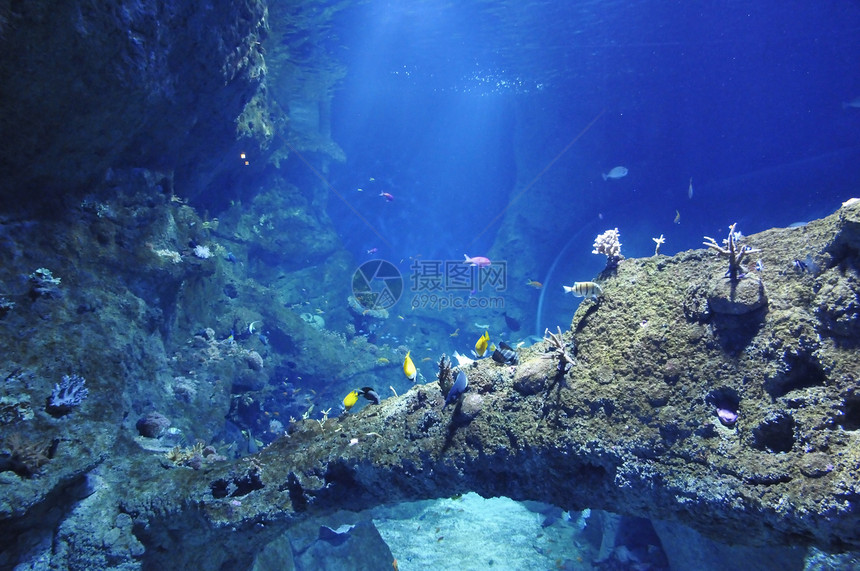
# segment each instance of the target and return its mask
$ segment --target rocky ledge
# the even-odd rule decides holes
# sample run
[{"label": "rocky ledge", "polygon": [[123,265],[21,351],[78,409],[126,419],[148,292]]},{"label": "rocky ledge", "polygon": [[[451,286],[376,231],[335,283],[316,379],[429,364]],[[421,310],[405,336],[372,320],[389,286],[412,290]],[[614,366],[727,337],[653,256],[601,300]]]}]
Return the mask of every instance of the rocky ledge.
[{"label": "rocky ledge", "polygon": [[[860,365],[855,353],[860,342],[860,203],[854,202],[826,218],[798,228],[769,230],[743,239],[760,252],[760,270],[750,267],[746,277],[766,301],[749,312],[719,311],[732,304],[713,296],[735,294],[721,286],[727,263],[708,249],[623,261],[602,281],[603,298],[582,303],[568,332],[521,351],[519,366],[502,365],[486,359],[465,368],[470,386],[457,405],[443,408],[444,396],[437,382],[415,387],[407,393],[338,418],[298,420],[282,438],[254,456],[196,471],[186,468],[163,470],[163,461],[142,458],[131,486],[138,490],[119,502],[122,511],[131,514],[148,562],[217,568],[227,562],[249,561],[264,542],[302,518],[340,509],[361,509],[388,502],[449,496],[471,490],[483,495],[547,501],[567,509],[592,508],[683,523],[721,542],[751,545],[813,545],[832,551],[860,549],[860,518],[855,504],[860,480],[860,398],[856,386]],[[199,553],[189,543],[207,546]]]}]

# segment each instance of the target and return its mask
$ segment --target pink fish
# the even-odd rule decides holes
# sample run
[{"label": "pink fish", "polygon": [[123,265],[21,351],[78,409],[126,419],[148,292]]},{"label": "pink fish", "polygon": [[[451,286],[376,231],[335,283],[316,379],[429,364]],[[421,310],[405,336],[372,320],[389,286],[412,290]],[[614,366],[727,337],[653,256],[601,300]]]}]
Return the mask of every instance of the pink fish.
[{"label": "pink fish", "polygon": [[464,254],[465,259],[464,263],[480,267],[488,267],[491,265],[491,261],[485,257],[478,256],[470,258],[468,255]]},{"label": "pink fish", "polygon": [[387,192],[380,192],[379,196],[384,197],[387,202],[391,202],[394,201],[394,196],[391,194]]}]

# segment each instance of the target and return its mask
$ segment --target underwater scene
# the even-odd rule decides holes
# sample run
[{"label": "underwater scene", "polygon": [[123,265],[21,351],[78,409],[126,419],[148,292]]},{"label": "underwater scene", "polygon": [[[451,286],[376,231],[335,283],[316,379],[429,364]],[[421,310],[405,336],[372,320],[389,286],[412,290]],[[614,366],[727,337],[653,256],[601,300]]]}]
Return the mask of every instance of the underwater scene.
[{"label": "underwater scene", "polygon": [[0,570],[721,570],[860,570],[860,1],[681,2],[666,0],[187,0],[0,0]]}]

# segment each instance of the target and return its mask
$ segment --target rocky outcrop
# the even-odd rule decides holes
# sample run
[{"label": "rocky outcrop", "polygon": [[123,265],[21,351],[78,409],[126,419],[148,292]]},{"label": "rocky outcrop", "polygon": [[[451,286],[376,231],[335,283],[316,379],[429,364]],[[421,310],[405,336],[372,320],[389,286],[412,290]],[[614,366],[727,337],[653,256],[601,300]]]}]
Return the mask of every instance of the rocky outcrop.
[{"label": "rocky outcrop", "polygon": [[26,2],[3,8],[0,29],[0,100],[3,106],[0,123],[0,194],[6,203],[18,205],[42,201],[56,208],[57,198],[79,198],[94,184],[103,180],[108,169],[135,167],[174,173],[184,196],[199,194],[217,175],[239,169],[238,150],[233,161],[225,161],[225,155],[236,143],[236,119],[255,94],[265,72],[260,43],[265,33],[266,3],[254,0],[240,4],[217,0],[206,5],[165,0],[129,0],[110,2],[96,0],[91,2]]},{"label": "rocky outcrop", "polygon": [[[761,270],[748,269],[736,288],[725,287],[726,260],[707,250],[621,261],[601,277],[602,299],[583,302],[569,328],[520,353],[516,367],[486,359],[464,369],[470,387],[457,405],[444,407],[444,391],[434,382],[345,416],[311,414],[301,396],[273,386],[267,371],[295,369],[305,375],[330,379],[348,359],[352,377],[377,363],[374,345],[356,345],[305,324],[295,312],[271,302],[272,292],[242,277],[247,253],[234,235],[241,224],[227,216],[216,229],[188,207],[153,191],[157,181],[145,179],[136,193],[111,202],[88,203],[66,231],[46,223],[8,225],[3,280],[7,284],[2,332],[7,345],[27,339],[4,363],[6,393],[2,400],[0,535],[5,539],[0,564],[11,565],[38,552],[67,568],[129,565],[210,568],[247,566],[266,542],[308,516],[402,500],[451,496],[471,489],[483,495],[540,500],[568,509],[590,507],[688,526],[717,541],[751,545],[814,545],[827,550],[857,550],[858,394],[860,204],[848,204],[832,216],[800,228],[772,230],[745,238],[761,257]],[[70,413],[56,419],[45,411],[45,399],[64,373],[85,376],[89,396]],[[224,416],[249,429],[244,459],[229,461],[214,434],[224,426]],[[153,411],[166,417],[161,430],[143,435],[136,422]],[[44,266],[57,281],[49,296],[31,282]],[[256,439],[279,424],[289,432],[258,452]],[[244,324],[239,344],[228,333],[235,322]],[[765,294],[753,300],[741,288],[748,283]],[[188,247],[189,242],[212,250],[208,259]],[[231,308],[214,315],[204,299]],[[255,337],[263,322],[270,346]],[[746,311],[729,311],[732,303],[746,304]]]},{"label": "rocky outcrop", "polygon": [[[191,544],[206,545],[210,566],[249,561],[264,540],[305,516],[408,499],[441,497],[473,490],[483,495],[547,501],[567,509],[590,507],[685,524],[719,541],[749,545],[813,545],[830,550],[858,549],[858,449],[857,328],[860,203],[800,228],[772,230],[746,238],[760,252],[763,268],[758,277],[767,289],[767,304],[742,315],[713,311],[688,312],[692,292],[725,273],[725,262],[705,249],[673,256],[623,260],[603,282],[603,300],[583,302],[563,340],[575,346],[573,367],[559,367],[561,346],[545,342],[520,352],[520,366],[499,365],[488,359],[468,368],[470,402],[443,408],[444,397],[437,383],[422,385],[350,416],[293,422],[288,434],[251,458],[195,472],[187,469],[162,470],[155,459],[136,461],[135,492],[121,502],[121,509],[136,518],[135,534],[147,548],[144,560],[151,564],[201,564]],[[181,527],[193,527],[193,538],[183,533],[181,550],[173,531]],[[815,266],[802,272],[793,262],[809,255]]]}]

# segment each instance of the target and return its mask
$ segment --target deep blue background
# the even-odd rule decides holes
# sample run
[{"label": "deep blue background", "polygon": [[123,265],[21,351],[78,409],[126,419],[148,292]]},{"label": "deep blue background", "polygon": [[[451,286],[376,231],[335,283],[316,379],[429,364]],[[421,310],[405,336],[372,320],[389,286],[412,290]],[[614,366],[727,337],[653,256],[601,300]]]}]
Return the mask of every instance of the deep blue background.
[{"label": "deep blue background", "polygon": [[[841,105],[860,96],[860,2],[844,0],[820,2],[782,1],[746,2],[371,2],[341,13],[330,49],[347,64],[348,74],[333,102],[333,138],[346,150],[347,163],[333,167],[334,186],[369,220],[384,241],[334,198],[329,208],[347,247],[361,260],[370,247],[394,261],[416,255],[447,259],[486,254],[493,244],[499,221],[475,242],[475,238],[507,204],[515,185],[514,130],[517,107],[541,108],[560,121],[553,134],[535,132],[534,141],[550,159],[602,111],[603,115],[560,159],[574,170],[563,215],[589,228],[570,255],[591,277],[603,263],[589,253],[594,234],[618,226],[627,257],[653,254],[652,236],[666,234],[665,254],[701,246],[702,235],[721,236],[733,221],[747,234],[829,214],[848,198],[860,194],[860,110]],[[549,234],[539,280],[571,234]],[[625,179],[604,182],[600,174],[619,164],[631,171]],[[535,197],[527,195],[515,205],[526,213]],[[396,196],[391,204],[377,196],[382,189]],[[687,195],[690,176],[695,187],[692,201]],[[526,182],[539,173],[518,173]],[[676,208],[681,214],[681,224],[673,224]]]}]

